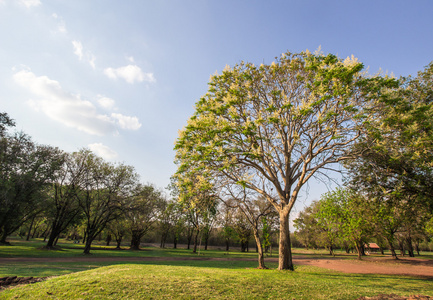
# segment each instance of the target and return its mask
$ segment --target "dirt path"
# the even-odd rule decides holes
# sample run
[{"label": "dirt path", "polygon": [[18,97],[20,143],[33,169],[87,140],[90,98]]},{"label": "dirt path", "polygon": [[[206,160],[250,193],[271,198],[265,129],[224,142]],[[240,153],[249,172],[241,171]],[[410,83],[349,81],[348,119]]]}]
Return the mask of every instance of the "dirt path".
[{"label": "dirt path", "polygon": [[423,277],[430,280],[433,280],[433,260],[429,260],[416,258],[401,258],[397,261],[389,257],[367,257],[360,261],[356,260],[349,260],[337,257],[333,258],[331,257],[316,259],[318,258],[298,257],[295,256],[294,260],[294,264],[307,265],[311,265],[332,270],[340,271],[346,273],[371,274],[405,275]]},{"label": "dirt path", "polygon": [[[294,257],[294,265],[310,265],[346,273],[371,274],[405,275],[423,277],[433,281],[433,260],[429,260],[416,258],[403,258],[397,261],[389,257],[366,257],[361,261],[345,259],[344,257],[313,257],[298,255]],[[219,258],[197,257],[100,257],[84,256],[82,257],[56,258],[0,258],[0,264],[14,263],[47,262],[115,262],[120,261],[125,262],[148,261],[205,260],[220,261],[239,260],[236,258]],[[266,261],[277,261],[277,258],[266,258]],[[254,259],[244,259],[253,261]]]}]

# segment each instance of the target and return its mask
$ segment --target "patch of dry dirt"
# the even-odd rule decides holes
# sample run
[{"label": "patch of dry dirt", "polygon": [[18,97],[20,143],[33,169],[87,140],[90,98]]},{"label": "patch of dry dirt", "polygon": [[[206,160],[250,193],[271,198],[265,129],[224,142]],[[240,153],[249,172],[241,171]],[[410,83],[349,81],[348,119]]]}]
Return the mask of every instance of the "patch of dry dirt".
[{"label": "patch of dry dirt", "polygon": [[300,256],[300,257],[294,256],[294,264],[310,265],[343,272],[347,273],[370,274],[404,275],[422,277],[433,281],[433,260],[422,259],[418,258],[400,258],[399,260],[395,260],[390,257],[367,257],[360,260],[350,260],[339,257],[324,257],[319,259]]}]

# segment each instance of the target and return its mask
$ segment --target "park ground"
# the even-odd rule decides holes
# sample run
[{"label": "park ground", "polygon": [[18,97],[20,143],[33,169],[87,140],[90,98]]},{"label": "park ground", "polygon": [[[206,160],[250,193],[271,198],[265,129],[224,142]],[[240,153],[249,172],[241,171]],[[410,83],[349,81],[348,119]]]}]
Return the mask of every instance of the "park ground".
[{"label": "park ground", "polygon": [[424,253],[414,258],[402,257],[397,261],[393,260],[390,255],[373,254],[358,261],[355,255],[349,255],[339,252],[333,257],[320,250],[294,249],[295,272],[276,270],[278,259],[276,255],[266,257],[267,270],[257,270],[256,252],[242,253],[233,249],[229,252],[216,249],[206,251],[200,250],[200,255],[184,248],[178,249],[160,249],[151,245],[144,246],[142,251],[115,250],[111,247],[95,246],[91,255],[82,255],[82,246],[62,240],[60,250],[50,251],[42,249],[43,241],[29,241],[12,240],[12,246],[0,246],[0,277],[25,277],[44,278],[44,281],[25,285],[10,286],[0,291],[0,299],[210,299],[356,299],[381,295],[391,295],[376,299],[404,299],[409,296],[419,295],[412,299],[433,299],[433,253]]}]

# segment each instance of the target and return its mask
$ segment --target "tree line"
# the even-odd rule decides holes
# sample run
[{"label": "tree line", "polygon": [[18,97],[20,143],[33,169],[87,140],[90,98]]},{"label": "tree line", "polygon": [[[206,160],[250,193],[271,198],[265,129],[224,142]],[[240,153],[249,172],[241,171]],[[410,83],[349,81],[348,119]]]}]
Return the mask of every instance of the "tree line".
[{"label": "tree line", "polygon": [[[196,252],[201,243],[206,251],[212,234],[218,243],[225,245],[226,252],[233,245],[241,244],[242,251],[247,251],[253,230],[236,208],[221,207],[217,204],[204,207],[192,206],[178,201],[175,185],[170,186],[171,196],[161,189],[152,184],[143,184],[132,166],[104,161],[86,148],[73,153],[65,152],[55,147],[37,144],[27,135],[21,132],[9,132],[16,124],[4,111],[0,116],[0,159],[1,163],[0,180],[0,244],[9,245],[7,238],[12,234],[17,234],[28,239],[32,237],[42,237],[46,243],[45,249],[58,249],[57,243],[60,237],[67,237],[84,245],[84,253],[89,253],[93,242],[102,238],[109,244],[113,241],[118,249],[127,241],[130,249],[138,250],[143,239],[150,236],[164,248],[169,238],[175,249],[180,241]],[[273,222],[270,218],[269,225]]]}]

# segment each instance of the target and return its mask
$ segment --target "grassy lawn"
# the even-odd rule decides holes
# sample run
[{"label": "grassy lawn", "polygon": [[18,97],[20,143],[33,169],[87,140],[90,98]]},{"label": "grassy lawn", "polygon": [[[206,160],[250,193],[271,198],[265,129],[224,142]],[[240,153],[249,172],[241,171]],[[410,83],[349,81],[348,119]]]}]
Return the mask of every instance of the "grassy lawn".
[{"label": "grassy lawn", "polygon": [[328,271],[315,267],[301,266],[297,267],[295,272],[271,270],[257,270],[241,264],[233,266],[219,266],[222,262],[213,261],[209,262],[201,261],[188,262],[176,261],[169,265],[163,262],[145,264],[126,264],[107,266],[95,269],[52,278],[44,282],[23,286],[16,287],[0,292],[0,299],[355,299],[361,296],[373,296],[381,293],[405,295],[418,294],[433,295],[433,286],[430,281],[414,278],[390,276],[344,274],[337,272]]},{"label": "grassy lawn", "polygon": [[[117,257],[116,261],[68,262],[11,262],[0,265],[0,276],[54,276],[43,282],[10,288],[0,292],[0,299],[356,299],[362,296],[373,296],[379,294],[388,294],[409,295],[420,294],[433,296],[433,286],[432,281],[415,277],[362,274],[347,274],[309,266],[296,266],[295,272],[276,270],[277,263],[267,262],[268,270],[257,270],[256,252],[244,253],[232,251],[228,254],[224,251],[213,250],[201,251],[201,257],[229,257],[235,260],[170,260],[174,257],[198,257],[191,250],[181,249],[163,249],[148,247],[141,251],[115,250],[104,250],[102,245],[92,250],[92,257]],[[0,257],[38,257],[54,258],[83,257],[82,246],[64,241],[59,244],[63,249],[54,251],[42,250],[42,241],[27,241],[11,240],[13,246],[0,246]],[[325,251],[306,251],[302,249],[294,249],[295,255],[307,255],[313,257],[327,255]],[[163,257],[157,261],[125,261],[131,257]],[[433,258],[428,252],[423,258]],[[355,254],[344,258],[355,259]],[[253,260],[236,260],[238,258]]]}]

